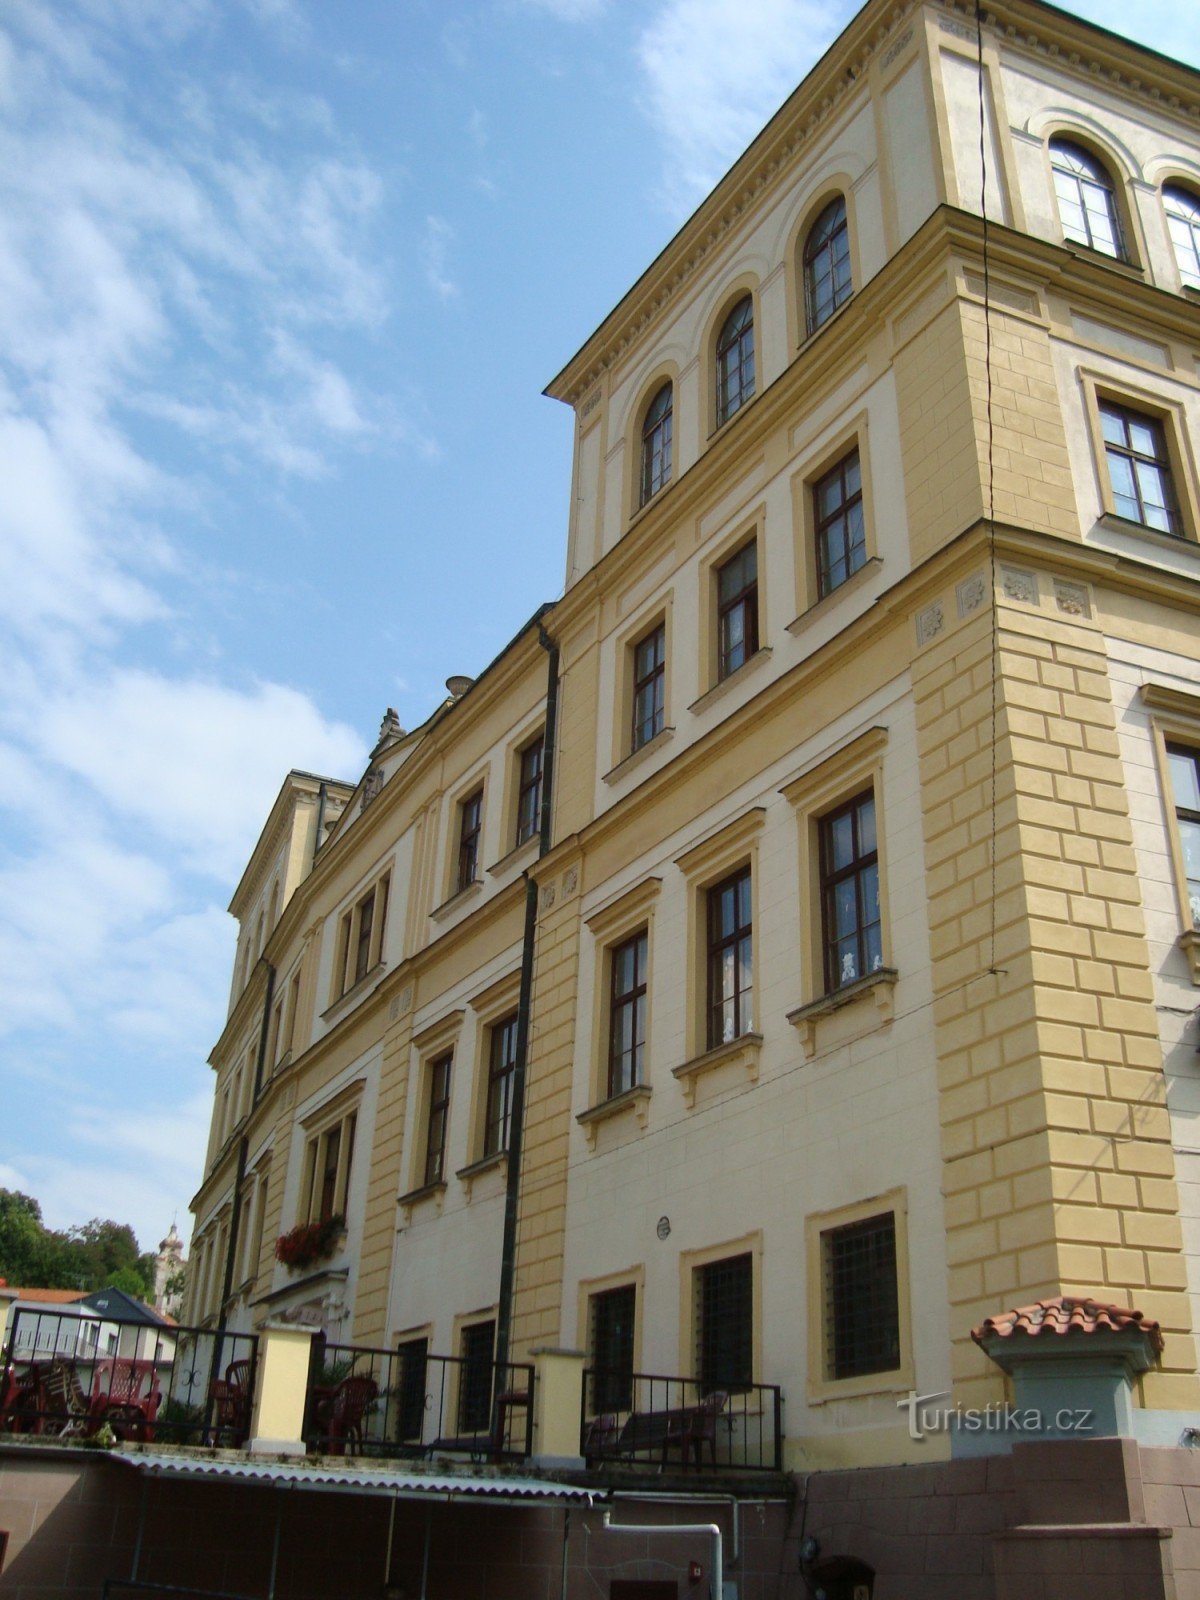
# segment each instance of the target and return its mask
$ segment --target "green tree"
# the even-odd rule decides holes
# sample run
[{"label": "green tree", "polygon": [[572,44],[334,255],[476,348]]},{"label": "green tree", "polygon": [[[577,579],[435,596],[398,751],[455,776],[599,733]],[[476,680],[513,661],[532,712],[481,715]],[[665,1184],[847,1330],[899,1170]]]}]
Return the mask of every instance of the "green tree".
[{"label": "green tree", "polygon": [[46,1287],[73,1286],[69,1281],[62,1281],[67,1266],[63,1251],[64,1237],[45,1228],[39,1202],[23,1192],[0,1188],[0,1275],[12,1286]]}]

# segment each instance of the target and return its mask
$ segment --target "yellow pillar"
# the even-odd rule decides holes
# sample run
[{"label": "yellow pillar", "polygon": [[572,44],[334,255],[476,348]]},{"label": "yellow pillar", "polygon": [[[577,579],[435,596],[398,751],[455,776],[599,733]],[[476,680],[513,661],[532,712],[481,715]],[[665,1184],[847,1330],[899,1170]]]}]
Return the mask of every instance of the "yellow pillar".
[{"label": "yellow pillar", "polygon": [[548,1466],[582,1466],[580,1450],[581,1402],[585,1355],[583,1351],[541,1348],[531,1351],[535,1372],[534,1401],[534,1447],[537,1464]]},{"label": "yellow pillar", "polygon": [[304,1454],[305,1447],[302,1435],[312,1339],[317,1329],[268,1323],[260,1331],[257,1370],[248,1452],[252,1454]]}]

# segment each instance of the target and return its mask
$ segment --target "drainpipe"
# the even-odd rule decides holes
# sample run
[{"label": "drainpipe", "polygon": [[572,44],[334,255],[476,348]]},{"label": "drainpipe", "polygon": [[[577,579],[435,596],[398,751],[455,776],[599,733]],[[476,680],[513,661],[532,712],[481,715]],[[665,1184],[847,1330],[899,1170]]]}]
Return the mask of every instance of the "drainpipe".
[{"label": "drainpipe", "polygon": [[[519,1001],[507,1163],[505,1204],[495,1360],[498,1375],[509,1362],[525,1090],[537,912],[538,885],[527,872]],[[552,795],[558,695],[559,648],[539,623],[539,644],[547,651],[548,664],[538,859],[549,851],[552,826]]]},{"label": "drainpipe", "polygon": [[616,1524],[611,1521],[612,1511],[606,1508],[603,1513],[602,1528],[609,1531],[636,1533],[640,1535],[704,1535],[712,1540],[712,1564],[710,1586],[710,1600],[722,1600],[724,1589],[722,1534],[719,1526],[714,1523],[706,1524]]}]

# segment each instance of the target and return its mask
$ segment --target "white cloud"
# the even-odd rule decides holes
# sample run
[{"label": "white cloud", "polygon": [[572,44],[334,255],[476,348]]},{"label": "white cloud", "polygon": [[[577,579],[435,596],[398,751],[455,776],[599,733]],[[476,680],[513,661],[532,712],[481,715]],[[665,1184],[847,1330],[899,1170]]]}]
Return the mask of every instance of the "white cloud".
[{"label": "white cloud", "polygon": [[448,249],[455,236],[452,226],[442,217],[431,216],[426,219],[421,246],[421,252],[426,280],[433,291],[443,300],[451,299],[458,294],[458,286],[449,274],[447,262]]},{"label": "white cloud", "polygon": [[643,79],[645,108],[665,144],[664,198],[674,212],[690,210],[713,186],[824,51],[848,18],[849,8],[817,0],[667,0],[638,39],[637,54]]}]

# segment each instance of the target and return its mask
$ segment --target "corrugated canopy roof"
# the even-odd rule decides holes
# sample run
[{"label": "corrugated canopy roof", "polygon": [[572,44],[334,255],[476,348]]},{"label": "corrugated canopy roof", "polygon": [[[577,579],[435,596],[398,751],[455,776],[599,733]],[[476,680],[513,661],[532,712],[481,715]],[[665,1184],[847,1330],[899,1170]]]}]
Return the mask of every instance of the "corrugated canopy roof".
[{"label": "corrugated canopy roof", "polygon": [[115,1452],[112,1458],[150,1476],[180,1479],[240,1481],[257,1486],[274,1486],[323,1491],[423,1499],[485,1498],[508,1503],[536,1502],[591,1503],[598,1497],[591,1490],[531,1477],[476,1474],[443,1474],[350,1466],[321,1466],[268,1458],[227,1459],[145,1451],[133,1453]]}]

